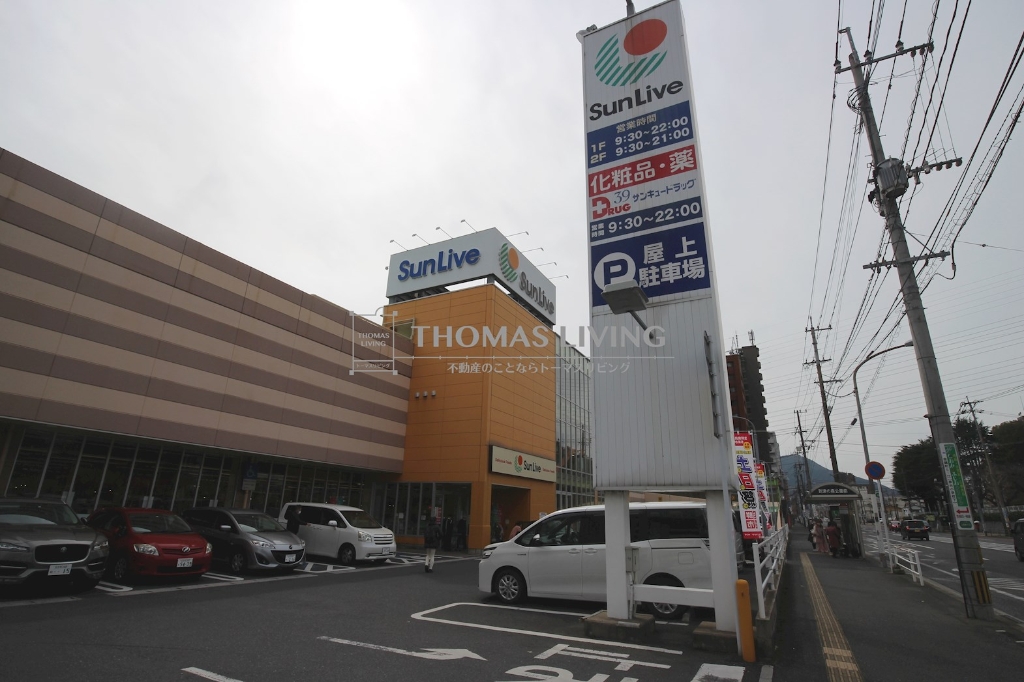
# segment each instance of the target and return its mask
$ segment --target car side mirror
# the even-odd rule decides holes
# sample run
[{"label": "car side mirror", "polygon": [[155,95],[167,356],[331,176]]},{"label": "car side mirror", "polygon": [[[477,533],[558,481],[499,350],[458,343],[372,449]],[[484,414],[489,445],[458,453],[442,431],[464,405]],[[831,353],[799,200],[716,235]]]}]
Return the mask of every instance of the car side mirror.
[{"label": "car side mirror", "polygon": [[531,546],[538,546],[542,544],[541,542],[541,538],[540,534],[535,534],[531,540],[530,543]]},{"label": "car side mirror", "polygon": [[223,524],[219,526],[220,531],[229,532],[233,531],[232,526],[231,526],[227,524]]},{"label": "car side mirror", "polygon": [[336,520],[332,519],[328,521],[328,526],[332,527],[336,527],[338,526],[338,522]]}]

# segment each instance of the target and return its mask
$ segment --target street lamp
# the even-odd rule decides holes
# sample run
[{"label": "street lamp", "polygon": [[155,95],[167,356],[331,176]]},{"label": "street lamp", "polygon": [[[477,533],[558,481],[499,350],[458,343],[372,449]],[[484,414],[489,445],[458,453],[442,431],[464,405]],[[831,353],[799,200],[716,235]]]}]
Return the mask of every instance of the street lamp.
[{"label": "street lamp", "polygon": [[637,314],[638,311],[646,310],[648,299],[646,295],[634,279],[607,285],[602,292],[602,296],[614,314],[629,313],[643,330],[647,331],[648,327]]},{"label": "street lamp", "polygon": [[440,226],[439,226],[435,228],[435,231],[441,231],[450,239],[452,239],[452,236]]},{"label": "street lamp", "polygon": [[[855,399],[865,460],[866,464],[870,462],[864,421],[857,382],[857,372],[868,361],[880,355],[899,349],[913,346],[913,341],[908,341],[907,343],[892,347],[870,354],[856,366],[853,372],[853,392]],[[880,553],[884,548],[888,555],[889,540],[884,503],[881,493],[881,483],[877,482],[878,488],[877,493],[881,510],[882,526],[881,532],[877,531]],[[884,546],[882,543],[884,533]]]},{"label": "street lamp", "polygon": [[397,245],[404,250],[408,250],[408,249],[395,240],[393,239],[391,239],[389,243],[393,243]]}]

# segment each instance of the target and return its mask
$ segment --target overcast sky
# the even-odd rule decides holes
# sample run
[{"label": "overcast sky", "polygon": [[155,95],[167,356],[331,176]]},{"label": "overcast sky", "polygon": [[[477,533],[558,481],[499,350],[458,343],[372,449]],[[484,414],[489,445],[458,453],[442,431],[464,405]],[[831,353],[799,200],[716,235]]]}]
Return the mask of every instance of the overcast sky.
[{"label": "overcast sky", "polygon": [[[0,146],[313,294],[366,314],[382,306],[392,238],[409,249],[444,236],[467,233],[466,225],[529,233],[513,240],[538,264],[558,279],[559,324],[571,328],[588,323],[585,180],[580,28],[611,23],[624,15],[624,0],[312,2],[0,1]],[[739,2],[683,1],[725,333],[746,346],[751,329],[762,355],[769,420],[786,455],[798,442],[794,409],[802,409],[813,460],[829,466],[817,389],[812,380],[807,322],[834,329],[821,335],[826,378],[844,380],[867,352],[910,339],[904,326],[888,339],[882,320],[898,292],[894,272],[881,281],[871,314],[856,316],[883,233],[883,221],[864,199],[869,157],[866,141],[851,152],[856,115],[846,104],[853,80],[841,74],[831,112],[837,18],[836,2]],[[996,424],[1024,411],[1024,318],[1022,140],[1013,138],[956,245],[956,279],[935,278],[924,295],[951,411],[967,396],[983,401],[985,423]],[[1014,0],[972,3],[955,60],[951,58],[967,2],[940,1],[934,43],[904,159],[920,164],[951,60],[954,64],[927,160],[970,156],[1024,27],[1024,3]],[[929,434],[912,350],[900,350],[860,371],[872,456],[889,466],[895,449]],[[921,61],[899,57],[886,103],[892,60],[878,65],[871,90],[888,156],[901,156]],[[962,172],[956,168],[925,176],[909,208],[907,227],[925,242]],[[830,384],[840,468],[862,474],[863,462],[849,382]],[[878,56],[893,52],[905,3],[891,1],[871,28]],[[901,34],[907,47],[927,41],[933,1],[909,0]],[[872,3],[846,1],[839,24],[851,27],[858,49],[866,49]],[[964,183],[968,185],[1024,81],[1024,70],[1015,75]],[[958,10],[920,145],[915,144],[955,6]],[[936,272],[951,275],[948,259]],[[949,249],[949,235],[933,247]],[[638,11],[655,3],[637,0]]]}]

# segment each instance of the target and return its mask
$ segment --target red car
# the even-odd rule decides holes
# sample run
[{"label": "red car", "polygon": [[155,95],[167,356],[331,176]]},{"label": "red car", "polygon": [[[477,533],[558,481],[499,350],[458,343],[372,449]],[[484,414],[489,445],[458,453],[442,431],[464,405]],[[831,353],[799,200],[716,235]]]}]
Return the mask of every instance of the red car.
[{"label": "red car", "polygon": [[110,576],[117,581],[122,581],[131,575],[140,576],[190,575],[198,577],[210,570],[213,549],[204,537],[197,533],[178,515],[166,510],[135,508],[112,508],[98,511],[90,516],[86,523],[109,539],[110,557],[107,564]]}]

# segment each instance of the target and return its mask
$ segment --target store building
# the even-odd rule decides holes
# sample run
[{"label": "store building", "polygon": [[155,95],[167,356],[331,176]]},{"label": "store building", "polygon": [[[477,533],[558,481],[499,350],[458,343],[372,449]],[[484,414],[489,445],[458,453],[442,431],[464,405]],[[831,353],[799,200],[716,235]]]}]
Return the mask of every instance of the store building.
[{"label": "store building", "polygon": [[[0,148],[0,495],[60,498],[83,514],[105,506],[142,506],[180,510],[194,506],[239,506],[275,514],[288,501],[338,502],[366,508],[406,542],[417,543],[429,513],[443,519],[454,548],[459,520],[464,520],[469,548],[480,548],[515,525],[565,505],[593,501],[589,405],[589,361],[554,335],[555,289],[496,229],[393,256],[389,300],[385,327],[271,277]],[[480,285],[450,291],[475,279]]]}]

